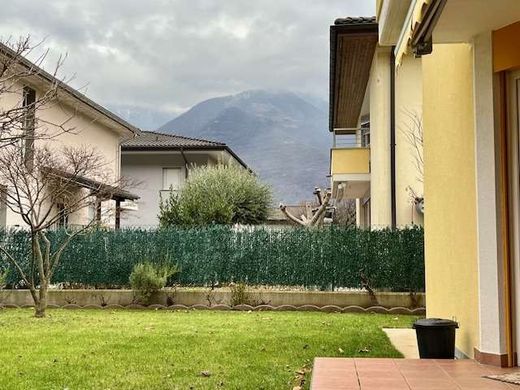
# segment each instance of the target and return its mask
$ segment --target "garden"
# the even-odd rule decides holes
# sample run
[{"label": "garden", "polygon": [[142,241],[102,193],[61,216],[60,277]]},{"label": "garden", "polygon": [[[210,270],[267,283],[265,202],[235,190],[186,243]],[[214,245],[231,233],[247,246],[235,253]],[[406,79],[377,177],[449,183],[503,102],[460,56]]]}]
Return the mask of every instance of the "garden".
[{"label": "garden", "polygon": [[0,310],[0,326],[3,346],[0,352],[0,389],[229,389],[279,389],[308,388],[313,359],[317,356],[400,357],[381,328],[386,327],[409,327],[417,317],[374,314],[349,314],[302,312],[246,312],[145,310],[77,310],[51,309],[44,320],[33,317],[30,309]]},{"label": "garden", "polygon": [[[313,359],[318,356],[345,357],[401,357],[383,332],[382,327],[410,327],[419,314],[425,312],[418,295],[424,291],[424,252],[422,227],[369,230],[334,224],[323,225],[330,194],[326,194],[321,205],[313,211],[308,207],[308,218],[301,217],[301,227],[275,228],[264,225],[267,205],[271,202],[268,191],[249,173],[235,172],[230,175],[224,167],[195,174],[179,196],[173,195],[161,206],[160,227],[155,229],[112,229],[94,225],[76,229],[55,229],[52,220],[31,225],[29,229],[13,229],[0,232],[0,326],[4,347],[1,351],[0,388],[21,389],[199,389],[204,388],[259,389],[308,388]],[[198,295],[200,301],[180,301],[183,294]],[[409,298],[406,304],[395,304],[403,295]],[[269,292],[260,297],[259,289]],[[379,299],[387,293],[385,304]],[[292,304],[283,303],[290,296]]]}]

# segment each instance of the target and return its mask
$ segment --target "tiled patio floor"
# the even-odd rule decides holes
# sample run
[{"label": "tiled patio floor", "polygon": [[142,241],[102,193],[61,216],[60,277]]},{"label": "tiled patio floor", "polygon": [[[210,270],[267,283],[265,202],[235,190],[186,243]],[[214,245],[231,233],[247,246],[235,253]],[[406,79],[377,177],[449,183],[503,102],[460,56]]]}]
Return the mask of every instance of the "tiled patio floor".
[{"label": "tiled patio floor", "polygon": [[428,360],[408,359],[316,358],[312,375],[311,390],[435,390],[474,390],[515,389],[520,390],[520,386],[506,384],[481,377],[484,375],[504,373],[519,370],[517,369],[503,369],[495,367],[481,365],[472,360]]}]

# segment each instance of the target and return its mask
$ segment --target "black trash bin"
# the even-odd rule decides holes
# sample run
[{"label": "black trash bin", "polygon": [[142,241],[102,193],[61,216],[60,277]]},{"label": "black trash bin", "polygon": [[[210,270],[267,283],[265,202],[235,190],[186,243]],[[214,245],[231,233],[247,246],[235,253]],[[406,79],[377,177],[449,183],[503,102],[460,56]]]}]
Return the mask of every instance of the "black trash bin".
[{"label": "black trash bin", "polygon": [[419,353],[421,359],[454,359],[455,345],[455,332],[458,327],[458,323],[450,320],[435,318],[417,320],[413,325],[413,327],[416,331]]}]

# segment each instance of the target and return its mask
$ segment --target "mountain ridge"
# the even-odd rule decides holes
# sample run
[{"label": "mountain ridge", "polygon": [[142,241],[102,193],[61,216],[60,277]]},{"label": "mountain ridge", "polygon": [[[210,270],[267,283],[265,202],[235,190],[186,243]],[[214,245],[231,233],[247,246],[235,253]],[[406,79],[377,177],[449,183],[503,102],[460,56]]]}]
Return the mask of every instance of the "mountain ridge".
[{"label": "mountain ridge", "polygon": [[[275,200],[295,204],[312,198],[312,191],[315,186],[328,186],[328,181],[326,176],[328,172],[330,139],[327,129],[328,113],[297,94],[287,91],[248,90],[237,94],[208,99],[195,105],[187,111],[159,127],[158,131],[223,142],[227,144],[266,182],[272,186]],[[323,101],[322,108],[327,105]]]}]

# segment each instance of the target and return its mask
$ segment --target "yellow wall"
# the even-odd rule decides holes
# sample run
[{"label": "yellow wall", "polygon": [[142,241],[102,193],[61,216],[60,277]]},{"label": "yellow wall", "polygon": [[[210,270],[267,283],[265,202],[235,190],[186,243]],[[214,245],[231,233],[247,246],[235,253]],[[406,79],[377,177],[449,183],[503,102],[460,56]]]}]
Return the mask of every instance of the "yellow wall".
[{"label": "yellow wall", "polygon": [[418,165],[419,153],[415,148],[411,139],[414,135],[420,137],[419,125],[422,120],[422,60],[411,55],[406,55],[403,59],[401,65],[396,73],[396,105],[395,109],[396,119],[396,208],[397,224],[400,226],[414,224],[423,225],[423,215],[417,211],[412,198],[410,188],[419,196],[424,196],[422,177]]},{"label": "yellow wall", "polygon": [[520,21],[493,32],[493,63],[494,71],[497,72],[520,67],[520,40],[518,39],[520,35]]},{"label": "yellow wall", "polygon": [[366,148],[340,148],[331,150],[331,174],[366,174],[370,172],[370,166],[369,161],[370,153],[370,149]]},{"label": "yellow wall", "polygon": [[371,187],[370,191],[371,201],[371,224],[374,226],[389,226],[391,222],[390,160],[390,49],[381,47],[376,50],[371,71],[369,90],[370,96],[370,130],[371,134],[370,138],[371,160]]},{"label": "yellow wall", "polygon": [[468,356],[473,357],[473,348],[479,345],[477,241],[475,166],[475,142],[473,92],[473,55],[471,46],[466,44],[435,45],[432,55],[423,57],[423,97],[425,177],[425,237],[427,312],[428,317],[454,318],[461,324],[457,334],[457,347]]}]

